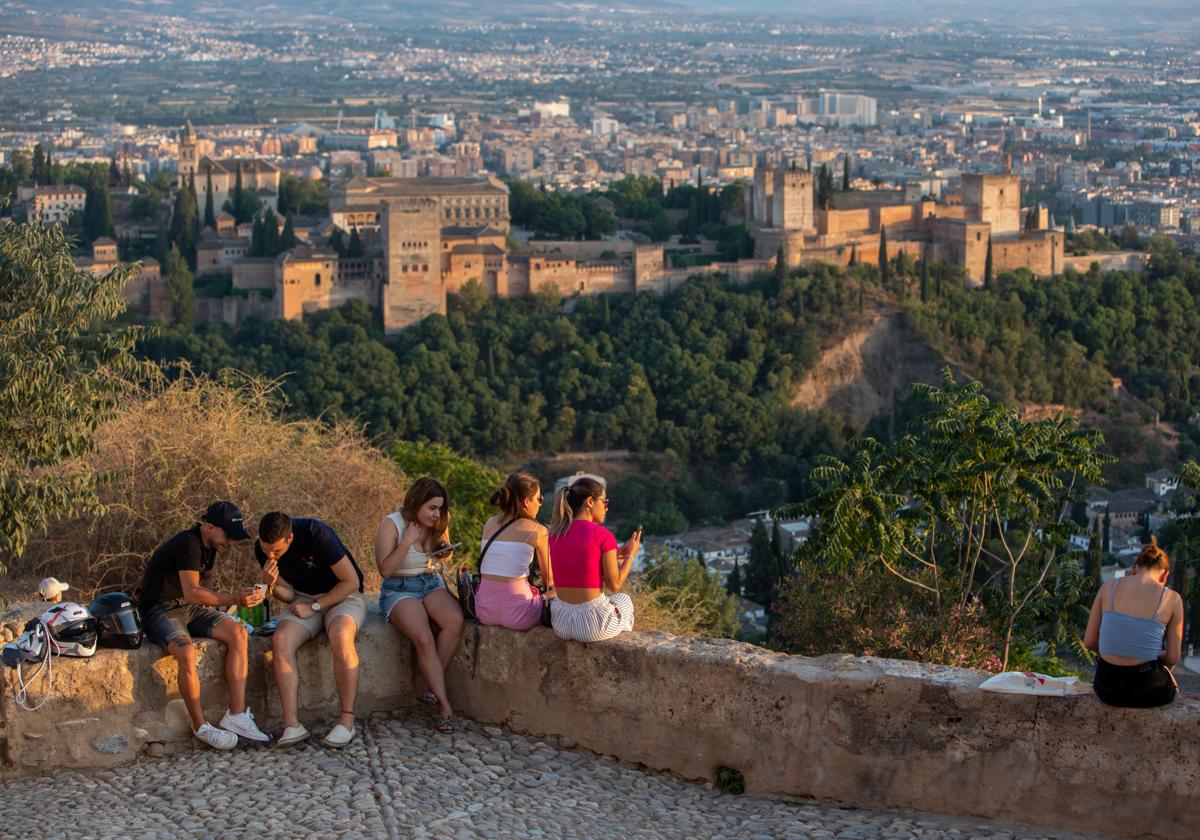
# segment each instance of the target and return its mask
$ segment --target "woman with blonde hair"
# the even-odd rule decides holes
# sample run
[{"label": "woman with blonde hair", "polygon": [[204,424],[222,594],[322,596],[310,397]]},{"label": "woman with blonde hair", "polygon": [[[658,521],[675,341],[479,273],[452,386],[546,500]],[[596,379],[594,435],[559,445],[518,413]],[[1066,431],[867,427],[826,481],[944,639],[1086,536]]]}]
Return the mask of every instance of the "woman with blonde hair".
[{"label": "woman with blonde hair", "polygon": [[[637,530],[626,543],[618,548],[614,535],[602,525],[607,515],[609,502],[604,485],[590,478],[578,478],[556,492],[548,544],[557,597],[551,601],[552,628],[560,638],[589,642],[611,638],[633,628],[633,604],[628,595],[620,592],[627,578],[640,545],[641,529]],[[604,594],[605,585],[614,594],[610,596]]]},{"label": "woman with blonde hair", "polygon": [[[428,687],[421,698],[426,703],[438,705],[440,714],[435,728],[447,734],[454,732],[453,712],[446,693],[444,671],[459,644],[464,619],[458,604],[445,587],[437,566],[450,558],[453,552],[449,537],[449,495],[442,483],[428,476],[415,481],[406,493],[400,510],[388,516],[380,523],[375,539],[376,562],[383,579],[380,595],[380,610],[383,616],[412,642],[420,671]],[[435,639],[433,624],[439,628]]]},{"label": "woman with blonde hair", "polygon": [[1183,609],[1181,596],[1166,586],[1170,568],[1168,556],[1153,537],[1151,543],[1143,547],[1129,576],[1106,581],[1101,586],[1094,601],[1084,639],[1085,647],[1098,652],[1093,688],[1097,696],[1106,704],[1123,707],[1146,708],[1170,704],[1177,692],[1176,681],[1168,668],[1180,662],[1182,643]]},{"label": "woman with blonde hair", "polygon": [[[497,625],[516,630],[527,630],[540,624],[546,597],[553,598],[554,586],[549,556],[547,529],[535,520],[543,500],[538,480],[528,473],[512,473],[489,499],[489,505],[500,508],[500,512],[485,523],[481,537],[480,585],[476,594],[476,614],[481,624]],[[547,588],[546,596],[530,585],[527,578],[530,563],[535,557]]]}]

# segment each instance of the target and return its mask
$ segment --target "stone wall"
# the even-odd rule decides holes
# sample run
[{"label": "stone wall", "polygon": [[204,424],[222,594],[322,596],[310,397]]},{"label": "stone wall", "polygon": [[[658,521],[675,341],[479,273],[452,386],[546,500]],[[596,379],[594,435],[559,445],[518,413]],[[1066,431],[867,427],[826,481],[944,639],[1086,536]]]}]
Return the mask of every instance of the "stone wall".
[{"label": "stone wall", "polygon": [[[896,808],[985,817],[1135,836],[1193,838],[1200,810],[1193,796],[1200,773],[1200,702],[1180,699],[1166,709],[1142,711],[1108,709],[1092,697],[1044,698],[980,693],[981,672],[870,658],[792,658],[738,642],[637,633],[595,645],[562,642],[542,628],[524,634],[469,624],[449,674],[451,698],[459,712],[482,722],[503,724],[518,732],[564,736],[586,748],[692,779],[713,779],[719,766],[740,770],[749,792],[830,799],[875,808]],[[58,660],[55,697],[39,712],[18,711],[13,704],[13,674],[5,673],[2,711],[3,773],[13,775],[64,766],[99,766],[193,746],[174,689],[174,663],[149,646],[135,653],[106,651],[89,661]],[[359,640],[363,669],[359,713],[413,705],[413,661],[409,646],[373,613]],[[302,650],[302,718],[310,727],[327,722],[337,709],[327,647],[319,641]],[[259,719],[277,727],[279,715],[265,643],[256,641],[248,690]],[[220,646],[203,643],[200,664],[206,712],[215,720],[224,710]]]}]

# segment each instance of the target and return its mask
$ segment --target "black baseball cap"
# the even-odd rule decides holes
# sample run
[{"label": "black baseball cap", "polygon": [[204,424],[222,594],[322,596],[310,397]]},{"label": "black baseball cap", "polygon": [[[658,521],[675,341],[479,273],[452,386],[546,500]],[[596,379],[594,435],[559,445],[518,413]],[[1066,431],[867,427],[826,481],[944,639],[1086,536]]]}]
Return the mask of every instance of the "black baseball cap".
[{"label": "black baseball cap", "polygon": [[229,501],[219,501],[210,505],[202,517],[203,521],[220,528],[226,535],[235,540],[247,540],[251,538],[244,526],[242,514],[237,506]]}]

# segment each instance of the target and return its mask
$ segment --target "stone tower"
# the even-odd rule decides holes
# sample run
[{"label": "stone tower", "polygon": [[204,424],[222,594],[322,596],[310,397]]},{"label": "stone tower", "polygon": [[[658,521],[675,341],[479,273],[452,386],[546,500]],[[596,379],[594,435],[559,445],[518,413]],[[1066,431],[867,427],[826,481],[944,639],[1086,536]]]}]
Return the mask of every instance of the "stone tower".
[{"label": "stone tower", "polygon": [[962,176],[962,201],[964,205],[973,205],[977,207],[978,221],[989,223],[993,237],[1019,234],[1022,228],[1020,189],[1020,176],[1013,174],[974,174]]},{"label": "stone tower", "polygon": [[773,175],[772,204],[771,217],[772,227],[781,228],[787,231],[815,232],[813,174],[797,170],[776,170]]},{"label": "stone tower", "polygon": [[442,275],[441,220],[440,202],[435,198],[416,196],[389,196],[382,199],[380,223],[384,253],[384,277],[380,289],[380,308],[385,332],[395,332],[418,322],[429,314],[446,314],[446,292]]},{"label": "stone tower", "polygon": [[[179,137],[178,174],[178,183],[181,189],[186,185],[188,177],[196,173],[198,166],[198,147],[194,130],[189,120],[185,125]],[[201,185],[198,189],[204,189]]]}]

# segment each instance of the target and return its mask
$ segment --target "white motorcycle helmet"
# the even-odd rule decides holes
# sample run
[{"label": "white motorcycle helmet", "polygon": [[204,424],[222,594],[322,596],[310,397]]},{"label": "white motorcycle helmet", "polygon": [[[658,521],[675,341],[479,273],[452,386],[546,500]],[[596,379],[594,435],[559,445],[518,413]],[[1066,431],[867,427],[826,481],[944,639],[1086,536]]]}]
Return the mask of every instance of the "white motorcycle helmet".
[{"label": "white motorcycle helmet", "polygon": [[36,621],[44,626],[49,633],[51,653],[58,655],[84,658],[94,655],[98,646],[99,629],[98,622],[91,615],[88,609],[82,605],[74,602],[67,602],[50,607]]}]

